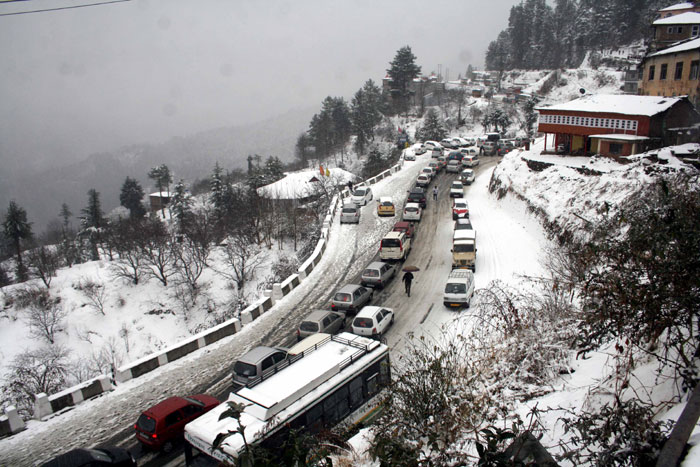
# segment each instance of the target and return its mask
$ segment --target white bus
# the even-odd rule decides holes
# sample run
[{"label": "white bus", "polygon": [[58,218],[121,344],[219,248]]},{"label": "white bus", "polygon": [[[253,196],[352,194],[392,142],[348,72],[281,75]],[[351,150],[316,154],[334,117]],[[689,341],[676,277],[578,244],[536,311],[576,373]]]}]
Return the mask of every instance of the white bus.
[{"label": "white bus", "polygon": [[[282,445],[291,429],[312,434],[328,428],[346,429],[371,419],[380,407],[382,398],[380,391],[390,380],[389,348],[376,340],[345,332],[335,336],[330,336],[301,353],[290,357],[291,365],[270,375],[263,375],[262,382],[231,393],[228,400],[246,406],[240,418],[247,444],[273,449]],[[233,418],[219,419],[220,415],[229,408],[225,402],[185,426],[185,451],[187,466],[217,465],[221,462],[235,465],[236,460],[245,448],[242,436],[237,433],[227,437],[218,449],[213,449],[213,443],[218,434],[239,430],[238,422]]]}]

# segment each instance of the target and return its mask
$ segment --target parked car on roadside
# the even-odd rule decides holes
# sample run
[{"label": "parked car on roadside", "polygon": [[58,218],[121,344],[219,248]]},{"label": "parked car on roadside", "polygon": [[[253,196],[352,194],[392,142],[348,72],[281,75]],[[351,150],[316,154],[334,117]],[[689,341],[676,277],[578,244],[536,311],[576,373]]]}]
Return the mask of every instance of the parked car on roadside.
[{"label": "parked car on roadside", "polygon": [[297,340],[301,340],[304,338],[316,333],[321,333],[334,334],[342,330],[345,326],[345,318],[344,314],[338,312],[326,310],[314,310],[299,324],[297,331]]},{"label": "parked car on roadside", "polygon": [[431,181],[431,177],[429,175],[421,173],[416,179],[416,186],[423,188],[427,188]]},{"label": "parked car on roadside", "polygon": [[392,324],[394,320],[394,311],[390,308],[375,306],[366,306],[357,314],[352,323],[352,332],[357,335],[364,336],[369,336],[375,338],[380,338]]},{"label": "parked car on roadside", "polygon": [[360,215],[361,209],[358,205],[351,201],[349,202],[345,201],[347,202],[342,206],[340,216],[340,223],[359,223],[360,219]]},{"label": "parked car on roadside", "polygon": [[135,435],[141,445],[153,450],[162,450],[169,453],[176,442],[184,438],[184,428],[186,424],[217,406],[221,402],[212,396],[201,394],[185,397],[170,397],[159,403],[145,410],[139,417],[134,425]]},{"label": "parked car on roadside", "polygon": [[353,284],[349,284],[340,288],[334,295],[331,302],[331,310],[336,311],[344,311],[347,313],[355,313],[365,305],[370,302],[373,296],[373,290],[360,285]]},{"label": "parked car on roadside", "polygon": [[418,222],[421,220],[422,210],[418,203],[407,203],[404,208],[403,215],[403,221],[411,221]]},{"label": "parked car on roadside", "polygon": [[453,220],[460,218],[469,218],[469,210],[467,201],[463,198],[456,198],[453,200],[452,211],[452,216]]},{"label": "parked car on roadside", "polygon": [[94,448],[77,448],[57,456],[40,467],[93,467],[104,466],[127,467],[136,467],[137,465],[132,455],[128,450],[118,447],[98,447]]},{"label": "parked car on roadside", "polygon": [[404,161],[415,161],[416,159],[416,155],[408,151],[407,150],[404,154],[403,159],[404,157]]},{"label": "parked car on roadside", "polygon": [[440,167],[440,168],[444,168],[446,166],[447,162],[446,158],[443,156],[441,156],[437,158],[437,162],[439,163]]},{"label": "parked car on roadside", "polygon": [[396,270],[395,266],[392,263],[376,261],[371,263],[366,267],[361,276],[361,284],[366,287],[376,287],[383,288],[386,284],[389,281],[394,277]]},{"label": "parked car on roadside", "polygon": [[398,221],[394,226],[392,230],[399,232],[404,232],[407,237],[413,239],[415,234],[415,228],[412,222],[405,221]]},{"label": "parked car on roadside", "polygon": [[422,143],[415,143],[411,148],[413,152],[413,154],[417,155],[421,155],[426,153],[427,150],[426,146]]},{"label": "parked car on roadside", "polygon": [[381,197],[378,201],[377,210],[377,216],[395,216],[395,206],[391,197]]},{"label": "parked car on roadside", "polygon": [[351,199],[355,204],[359,206],[363,206],[367,205],[367,203],[373,199],[373,195],[372,191],[370,187],[358,187],[352,194]]},{"label": "parked car on roadside", "polygon": [[445,148],[453,148],[454,146],[452,139],[453,138],[445,138],[440,141],[440,145]]},{"label": "parked car on roadside", "polygon": [[424,167],[421,171],[421,173],[426,175],[430,177],[431,180],[434,179],[437,173],[436,169],[430,166],[426,166],[428,167]]},{"label": "parked car on roadside", "polygon": [[442,167],[439,161],[439,157],[438,159],[433,161],[429,162],[429,167],[433,168],[435,174],[439,173],[439,172]]},{"label": "parked car on roadside", "polygon": [[379,256],[382,261],[404,261],[410,252],[412,243],[412,239],[406,236],[405,233],[398,231],[390,231],[380,240],[380,247]]},{"label": "parked car on roadside", "polygon": [[427,203],[426,198],[425,189],[418,186],[411,189],[407,198],[407,202],[414,202],[419,204],[423,208],[425,208]]},{"label": "parked car on roadside", "polygon": [[438,149],[442,149],[442,147],[440,143],[436,141],[428,140],[423,143],[426,149],[427,150]]}]

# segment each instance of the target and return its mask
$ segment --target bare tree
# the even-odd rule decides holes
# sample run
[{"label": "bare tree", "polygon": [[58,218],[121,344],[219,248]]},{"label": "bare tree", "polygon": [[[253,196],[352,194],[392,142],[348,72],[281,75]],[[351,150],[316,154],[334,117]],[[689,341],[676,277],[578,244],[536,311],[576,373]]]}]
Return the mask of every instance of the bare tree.
[{"label": "bare tree", "polygon": [[16,356],[10,365],[5,376],[7,382],[5,388],[8,400],[16,406],[20,415],[26,420],[33,416],[35,395],[40,393],[53,394],[64,388],[66,380],[68,361],[68,351],[60,346],[55,345],[24,352]]},{"label": "bare tree", "polygon": [[135,285],[138,284],[144,272],[144,264],[143,245],[147,242],[148,234],[142,230],[143,223],[136,220],[131,219],[127,220],[123,220],[114,225],[112,229],[113,234],[109,243],[114,246],[118,254],[118,259],[113,263],[112,267],[114,274],[118,277],[127,279]]},{"label": "bare tree", "polygon": [[98,283],[91,280],[80,281],[79,288],[88,301],[89,306],[94,310],[99,312],[103,315],[105,315],[105,308],[108,295],[104,286],[104,284]]},{"label": "bare tree", "polygon": [[259,246],[251,242],[248,238],[239,235],[229,237],[223,250],[224,256],[225,269],[218,269],[216,272],[230,281],[236,288],[236,290],[240,293],[247,282],[253,278],[256,271],[263,262],[265,258],[264,253]]},{"label": "bare tree", "polygon": [[27,256],[31,275],[40,279],[48,289],[51,283],[52,278],[56,276],[56,272],[60,265],[59,255],[52,249],[43,246],[41,247],[30,251]]},{"label": "bare tree", "polygon": [[159,219],[149,220],[144,223],[145,230],[143,234],[147,239],[142,246],[142,256],[146,274],[157,279],[165,286],[167,286],[169,277],[175,272],[175,257],[172,246],[172,239],[165,226]]},{"label": "bare tree", "polygon": [[181,243],[176,244],[173,249],[175,260],[177,283],[176,294],[186,293],[190,305],[194,304],[200,291],[198,282],[205,268],[209,252],[209,248],[202,248],[200,244],[186,236]]},{"label": "bare tree", "polygon": [[31,334],[35,337],[46,340],[50,344],[54,344],[55,340],[56,334],[64,330],[63,326],[67,313],[59,303],[52,303],[47,306],[32,306],[27,309],[27,315]]}]

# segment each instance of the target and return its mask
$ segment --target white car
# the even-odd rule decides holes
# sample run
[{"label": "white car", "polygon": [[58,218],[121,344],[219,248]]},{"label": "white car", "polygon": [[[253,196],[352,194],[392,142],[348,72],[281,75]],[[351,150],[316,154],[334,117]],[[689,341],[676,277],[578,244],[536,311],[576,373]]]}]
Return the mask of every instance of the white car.
[{"label": "white car", "polygon": [[453,138],[445,138],[440,141],[441,146],[442,146],[445,148],[453,148],[454,146],[452,139]]},{"label": "white car", "polygon": [[464,196],[464,187],[461,181],[453,181],[450,188],[450,197],[457,198],[463,198]]},{"label": "white car", "polygon": [[424,143],[423,144],[427,151],[428,150],[439,149],[441,150],[442,148],[441,144],[438,142],[429,140]]},{"label": "white car", "polygon": [[346,202],[348,203],[342,206],[340,217],[340,223],[359,223],[360,219],[360,209],[358,205],[352,202]]},{"label": "white car", "polygon": [[429,167],[424,167],[421,172],[425,175],[429,176],[431,180],[435,177],[436,173],[436,170],[432,167],[428,166]]},{"label": "white car", "polygon": [[370,336],[376,338],[380,337],[389,327],[393,323],[394,317],[394,313],[393,309],[376,306],[366,306],[354,317],[352,324],[352,332],[357,335],[364,336]]},{"label": "white car", "polygon": [[403,220],[408,221],[421,221],[422,209],[418,203],[407,203],[404,208],[403,216]]},{"label": "white car", "polygon": [[415,143],[411,148],[413,152],[413,154],[417,155],[421,155],[426,153],[427,149],[425,145],[421,143]]},{"label": "white car", "polygon": [[420,187],[425,188],[430,184],[431,180],[431,179],[430,175],[421,173],[417,178],[416,181],[416,186]]},{"label": "white car", "polygon": [[363,206],[367,205],[367,203],[373,199],[373,195],[372,191],[370,187],[360,187],[356,188],[352,195],[351,199],[355,204],[359,206]]},{"label": "white car", "polygon": [[404,153],[404,160],[407,161],[415,161],[416,159],[416,155],[413,153],[408,151]]},{"label": "white car", "polygon": [[460,177],[463,184],[467,185],[471,185],[475,179],[475,175],[473,169],[463,169],[461,173]]}]

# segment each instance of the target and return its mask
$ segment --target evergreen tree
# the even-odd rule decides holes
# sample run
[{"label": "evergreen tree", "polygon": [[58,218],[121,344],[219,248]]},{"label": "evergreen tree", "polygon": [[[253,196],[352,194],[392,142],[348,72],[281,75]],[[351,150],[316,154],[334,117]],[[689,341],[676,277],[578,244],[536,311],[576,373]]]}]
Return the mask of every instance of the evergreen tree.
[{"label": "evergreen tree", "polygon": [[225,208],[224,182],[222,174],[222,170],[217,161],[216,163],[210,179],[210,201],[215,209],[217,218],[223,217],[223,212]]},{"label": "evergreen tree", "polygon": [[59,215],[62,219],[63,238],[66,239],[68,236],[70,221],[70,219],[73,215],[69,208],[69,206],[65,203],[63,203],[60,211]]},{"label": "evergreen tree", "polygon": [[284,178],[284,165],[278,157],[274,156],[269,156],[265,164],[265,172],[266,184],[274,183],[274,182]]},{"label": "evergreen tree", "polygon": [[[161,193],[166,189],[169,196],[169,186],[173,180],[172,175],[167,165],[163,164],[156,167],[151,168],[147,176],[154,181],[159,191],[159,198]],[[164,216],[164,206],[161,198],[161,215]]]},{"label": "evergreen tree", "polygon": [[361,89],[356,92],[351,102],[350,111],[350,117],[353,130],[356,136],[356,146],[357,150],[360,154],[364,152],[366,145],[374,140],[374,129],[382,121],[383,103],[383,97],[380,88],[374,84],[373,80],[368,80]]},{"label": "evergreen tree", "polygon": [[31,223],[27,219],[27,213],[22,207],[18,206],[14,200],[11,200],[3,224],[3,231],[6,238],[11,241],[17,257],[17,263],[16,276],[19,281],[26,280],[27,276],[25,268],[22,261],[22,241],[29,241],[32,237]]},{"label": "evergreen tree", "polygon": [[81,210],[82,218],[82,225],[84,229],[88,229],[92,228],[98,230],[105,227],[106,223],[104,217],[104,213],[101,208],[100,193],[93,189],[88,190],[88,205]]},{"label": "evergreen tree", "polygon": [[297,139],[295,147],[295,156],[297,160],[299,165],[303,168],[307,168],[310,160],[313,156],[313,148],[311,140],[307,132],[303,132]]},{"label": "evergreen tree", "polygon": [[120,204],[130,211],[130,218],[135,219],[139,219],[143,218],[146,212],[142,202],[145,193],[138,181],[127,176],[121,188],[120,199]]},{"label": "evergreen tree", "polygon": [[387,164],[382,155],[379,149],[375,146],[373,146],[370,151],[362,171],[364,179],[372,177],[385,170]]},{"label": "evergreen tree", "polygon": [[446,129],[434,110],[430,109],[426,114],[424,118],[423,124],[416,132],[416,139],[422,141],[433,140],[438,141],[446,137],[447,133]]},{"label": "evergreen tree", "polygon": [[184,233],[191,219],[192,213],[192,200],[185,185],[184,180],[180,179],[175,186],[171,200],[170,209],[176,221],[178,232]]},{"label": "evergreen tree", "polygon": [[420,75],[421,67],[415,64],[416,58],[409,46],[405,46],[398,50],[387,71],[388,74],[391,79],[391,84],[392,94],[396,97],[399,104],[398,109],[407,112],[408,108],[409,84],[412,80]]},{"label": "evergreen tree", "polygon": [[535,110],[538,100],[536,97],[532,97],[523,104],[524,121],[522,127],[522,128],[527,133],[528,138],[532,138],[534,134],[534,126],[537,121],[537,114]]}]

